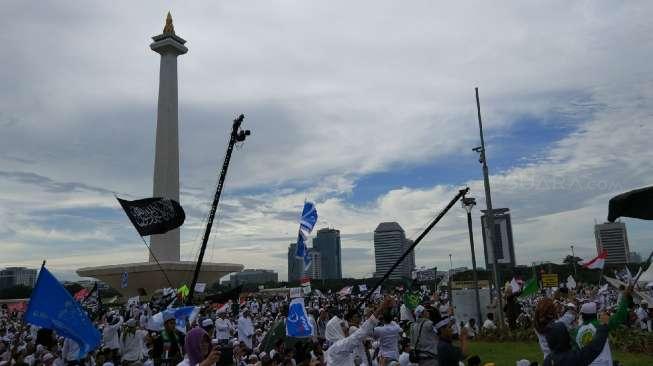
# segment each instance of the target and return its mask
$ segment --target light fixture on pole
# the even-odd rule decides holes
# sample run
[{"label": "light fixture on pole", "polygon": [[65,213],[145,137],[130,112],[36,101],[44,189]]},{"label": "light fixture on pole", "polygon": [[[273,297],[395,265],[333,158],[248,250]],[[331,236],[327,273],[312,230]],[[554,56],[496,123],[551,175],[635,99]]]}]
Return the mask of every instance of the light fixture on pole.
[{"label": "light fixture on pole", "polygon": [[475,250],[473,236],[471,211],[476,204],[475,198],[471,197],[464,197],[461,202],[463,207],[467,213],[467,219],[471,252],[475,296],[476,301],[477,319],[478,323],[480,324],[482,320],[482,316],[480,303],[479,286],[477,273],[477,269],[475,255]]},{"label": "light fixture on pole", "polygon": [[573,244],[571,245],[570,246],[572,254],[572,260],[574,271],[574,276],[577,277],[577,269],[574,250],[574,246]]}]

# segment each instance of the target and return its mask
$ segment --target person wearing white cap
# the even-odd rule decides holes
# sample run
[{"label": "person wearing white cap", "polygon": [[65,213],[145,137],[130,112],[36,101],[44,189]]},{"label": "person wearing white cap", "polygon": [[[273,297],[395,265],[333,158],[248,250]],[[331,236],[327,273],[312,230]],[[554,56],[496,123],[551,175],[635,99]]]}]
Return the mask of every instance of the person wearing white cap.
[{"label": "person wearing white cap", "polygon": [[414,310],[417,320],[411,325],[410,334],[410,346],[415,352],[419,359],[417,363],[421,366],[433,366],[437,365],[437,349],[438,339],[432,319],[437,321],[441,319],[440,315],[438,310],[431,307],[425,307],[420,305]]},{"label": "person wearing white cap", "polygon": [[242,313],[238,320],[238,340],[244,342],[248,349],[253,349],[253,344],[252,340],[254,333],[254,327],[252,321],[250,317],[249,310],[246,308]]},{"label": "person wearing white cap", "polygon": [[122,357],[123,365],[140,365],[143,357],[145,345],[145,339],[148,335],[148,331],[141,329],[137,329],[137,322],[135,318],[131,318],[125,322],[121,337]]},{"label": "person wearing white cap", "polygon": [[172,364],[176,364],[182,361],[183,357],[183,347],[185,340],[185,335],[176,329],[176,319],[173,311],[163,311],[164,328],[154,342],[153,347],[153,357],[155,366],[159,366],[163,363]]},{"label": "person wearing white cap", "polygon": [[213,339],[215,331],[214,324],[213,320],[210,318],[206,318],[201,321],[200,325],[202,329],[204,329],[211,339]]},{"label": "person wearing white cap", "polygon": [[233,330],[233,326],[230,320],[225,317],[224,313],[218,313],[214,324],[215,326],[215,337],[220,344],[227,344],[230,337],[231,331]]},{"label": "person wearing white cap", "polygon": [[[576,331],[573,337],[579,348],[584,347],[590,343],[597,333],[597,328],[599,324],[597,317],[597,304],[594,302],[589,302],[582,305],[580,311],[583,323]],[[617,310],[609,319],[608,328],[611,332],[626,321],[628,314],[628,307],[632,300],[630,293],[630,289],[626,289],[621,297]],[[613,361],[609,341],[606,341],[602,351],[594,360],[590,365],[597,366],[613,366]]]},{"label": "person wearing white cap", "polygon": [[354,349],[359,346],[363,340],[370,336],[378,322],[375,316],[382,314],[385,309],[389,309],[393,307],[392,300],[388,298],[373,314],[369,316],[367,320],[352,334],[346,335],[344,326],[345,322],[336,317],[332,318],[327,325],[325,332],[326,338],[331,344],[326,353],[326,365],[351,366],[355,365],[355,358]]}]

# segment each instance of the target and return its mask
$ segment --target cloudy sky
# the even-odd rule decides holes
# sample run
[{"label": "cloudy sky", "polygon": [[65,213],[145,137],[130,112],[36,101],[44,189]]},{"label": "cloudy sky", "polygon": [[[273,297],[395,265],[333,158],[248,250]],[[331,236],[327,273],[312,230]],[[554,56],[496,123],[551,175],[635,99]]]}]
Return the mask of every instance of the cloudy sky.
[{"label": "cloudy sky", "polygon": [[[177,34],[186,39],[189,52],[179,58],[179,103],[182,203],[189,217],[182,229],[182,260],[196,258],[233,117],[242,112],[253,135],[234,155],[206,260],[241,263],[248,268],[273,268],[285,279],[287,245],[296,238],[298,213],[305,198],[317,202],[321,226],[341,229],[345,276],[369,276],[373,271],[372,232],[380,221],[398,221],[413,238],[458,190],[467,185],[484,209],[481,167],[472,148],[479,144],[474,87],[480,88],[494,206],[511,208],[518,263],[563,259],[572,243],[581,258],[596,255],[592,225],[606,219],[608,199],[614,194],[653,183],[653,99],[651,2],[553,1],[539,4],[472,2],[456,5],[424,1],[372,1],[149,2],[145,4],[129,2],[13,1],[3,3],[0,66],[0,265],[38,266],[44,258],[59,277],[74,280],[76,267],[147,260],[146,250],[112,195],[133,199],[151,196],[159,56],[149,49],[150,37],[161,32],[166,12],[171,9]],[[417,265],[447,267],[450,252],[455,266],[471,265],[464,210],[457,206],[417,249]],[[631,249],[647,255],[653,246],[653,225],[626,218]],[[478,208],[474,220],[478,261],[483,262]]]}]

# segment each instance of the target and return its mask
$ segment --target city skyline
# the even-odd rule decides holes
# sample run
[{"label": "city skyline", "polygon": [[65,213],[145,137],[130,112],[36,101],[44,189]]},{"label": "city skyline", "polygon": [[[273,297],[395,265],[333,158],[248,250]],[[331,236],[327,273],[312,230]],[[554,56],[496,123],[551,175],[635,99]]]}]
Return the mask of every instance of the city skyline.
[{"label": "city skyline", "polygon": [[[317,227],[336,227],[341,232],[343,277],[370,277],[373,271],[373,230],[379,222],[398,221],[412,240],[458,190],[468,184],[478,204],[472,212],[477,261],[483,251],[479,216],[485,207],[481,171],[474,148],[479,144],[473,87],[479,86],[494,207],[510,207],[517,264],[563,260],[573,243],[577,257],[590,258],[596,254],[594,223],[604,221],[610,196],[653,183],[653,154],[650,150],[653,79],[648,61],[653,55],[647,36],[653,29],[646,16],[653,4],[643,3],[574,5],[563,2],[541,5],[508,3],[502,8],[479,3],[473,12],[463,4],[368,2],[356,4],[335,1],[326,3],[207,4],[172,7],[176,30],[189,40],[189,54],[179,61],[180,199],[188,218],[181,230],[181,259],[195,260],[232,119],[243,112],[253,136],[234,156],[206,254],[206,261],[241,263],[247,268],[269,268],[286,278],[287,245],[296,239],[298,214],[305,199],[315,201],[320,217]],[[170,4],[95,3],[87,7],[44,1],[38,8],[17,2],[6,4],[0,17],[6,27],[0,90],[0,239],[3,250],[0,266],[38,267],[44,259],[59,279],[76,279],[75,270],[82,266],[148,261],[146,249],[116,202],[114,193],[131,200],[152,195],[158,61],[148,48],[148,37],[159,33]],[[416,249],[416,265],[449,268],[449,252],[455,267],[470,266],[465,210],[455,207]],[[648,254],[653,231],[647,222],[625,218],[630,250]]]}]

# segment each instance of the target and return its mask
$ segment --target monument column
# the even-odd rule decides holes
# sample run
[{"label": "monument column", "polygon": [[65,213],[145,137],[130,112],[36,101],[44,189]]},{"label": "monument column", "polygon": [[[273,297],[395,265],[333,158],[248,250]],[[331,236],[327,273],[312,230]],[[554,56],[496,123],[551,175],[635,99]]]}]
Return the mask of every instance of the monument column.
[{"label": "monument column", "polygon": [[[152,38],[154,42],[150,45],[151,49],[161,55],[160,67],[156,136],[153,193],[153,197],[165,197],[179,201],[179,149],[178,126],[178,92],[177,69],[177,56],[185,54],[188,50],[184,45],[186,41],[175,34],[171,16],[168,12],[163,33]],[[151,236],[151,251],[149,261],[153,262],[152,252],[160,262],[180,261],[180,232],[178,228],[165,234]]]}]

